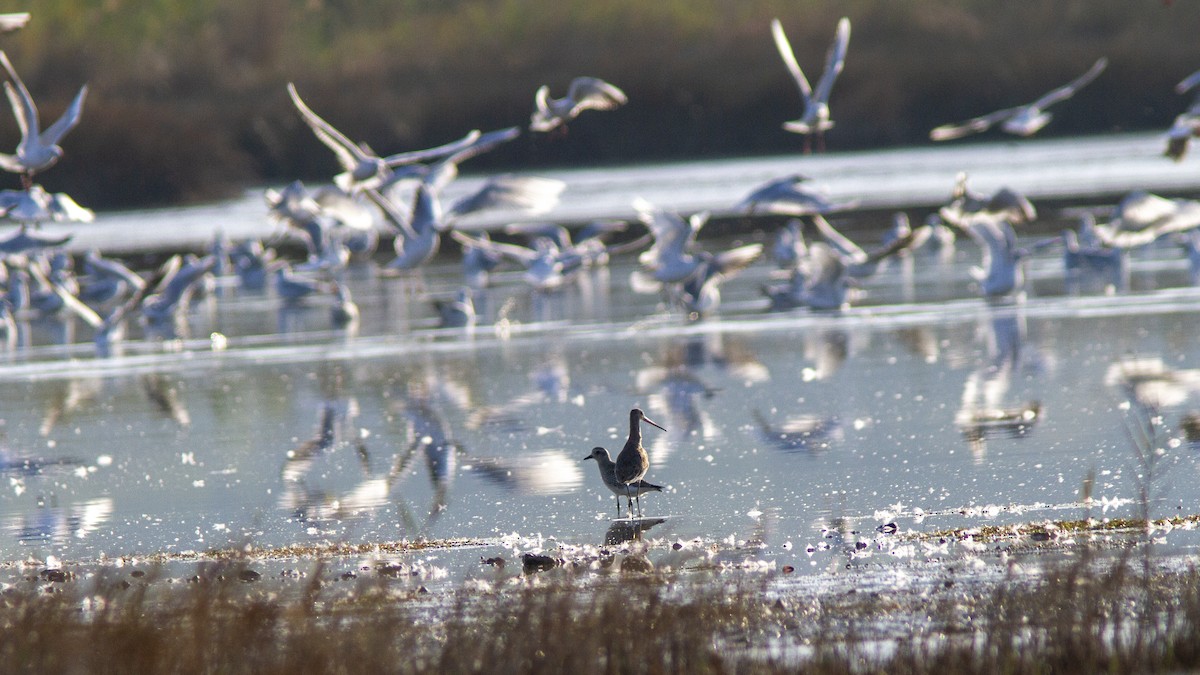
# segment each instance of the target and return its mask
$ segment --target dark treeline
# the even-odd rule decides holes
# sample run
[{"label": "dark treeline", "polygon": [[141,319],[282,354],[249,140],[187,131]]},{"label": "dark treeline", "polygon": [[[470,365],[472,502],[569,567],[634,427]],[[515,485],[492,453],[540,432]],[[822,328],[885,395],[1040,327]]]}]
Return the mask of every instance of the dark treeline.
[{"label": "dark treeline", "polygon": [[[213,198],[261,181],[326,178],[337,170],[332,157],[305,128],[286,97],[285,84],[293,80],[310,106],[348,134],[384,154],[442,143],[473,129],[527,124],[535,89],[546,83],[560,96],[573,75],[588,74],[608,79],[627,91],[631,103],[619,111],[582,117],[564,138],[525,137],[470,166],[473,170],[613,164],[655,160],[797,152],[802,141],[779,126],[799,113],[799,97],[770,39],[769,20],[781,17],[801,65],[815,82],[839,16],[850,16],[853,28],[847,64],[831,98],[836,127],[826,137],[831,151],[926,143],[931,127],[1031,100],[1083,72],[1099,55],[1109,55],[1110,67],[1093,85],[1059,108],[1044,136],[1164,128],[1190,101],[1174,94],[1173,84],[1200,66],[1200,3],[1105,0],[841,2],[754,0],[216,0],[194,3],[171,0],[41,0],[33,6],[3,2],[4,11],[32,10],[30,25],[0,39],[39,102],[44,118],[56,117],[82,82],[91,85],[82,123],[65,141],[67,156],[39,180],[93,208],[179,203]],[[16,146],[16,122],[0,122],[0,148]]]}]

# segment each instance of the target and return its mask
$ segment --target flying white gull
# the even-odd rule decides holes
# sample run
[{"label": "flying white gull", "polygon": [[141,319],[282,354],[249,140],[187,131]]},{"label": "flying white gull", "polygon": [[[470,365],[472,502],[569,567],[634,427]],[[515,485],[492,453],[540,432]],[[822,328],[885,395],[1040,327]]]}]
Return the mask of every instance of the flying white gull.
[{"label": "flying white gull", "polygon": [[1069,99],[1080,89],[1095,79],[1107,66],[1107,57],[1100,57],[1087,72],[1070,82],[1049,92],[1030,104],[1008,108],[968,120],[960,124],[949,124],[940,126],[930,131],[930,138],[935,141],[953,140],[974,133],[982,132],[999,123],[1002,130],[1008,133],[1024,137],[1033,135],[1045,126],[1052,118],[1052,114],[1046,111],[1050,105]]},{"label": "flying white gull", "polygon": [[17,121],[22,137],[14,154],[0,154],[0,167],[11,172],[21,174],[24,188],[30,187],[35,174],[54,165],[64,152],[59,145],[63,138],[78,122],[81,116],[83,103],[87,92],[87,85],[82,86],[75,98],[60,118],[47,129],[41,129],[38,111],[29,92],[4,52],[0,50],[0,61],[13,82],[4,82],[5,91]]},{"label": "flying white gull", "polygon": [[819,151],[824,149],[824,132],[833,127],[828,102],[833,84],[843,68],[850,36],[850,20],[844,17],[838,22],[834,40],[828,52],[824,71],[814,91],[798,64],[779,19],[772,20],[771,28],[776,46],[784,63],[799,87],[804,107],[802,115],[799,119],[783,123],[783,128],[789,131],[805,135],[805,152],[810,152],[812,135],[816,134]]},{"label": "flying white gull", "polygon": [[[310,109],[299,96],[294,84],[288,83],[288,91],[294,104],[304,120],[319,140],[333,151],[344,171],[335,177],[335,184],[347,191],[357,191],[363,189],[378,189],[395,180],[397,175],[394,169],[446,156],[470,146],[478,140],[481,132],[473,130],[460,140],[430,149],[396,154],[380,158],[364,143],[356,144]],[[419,172],[413,172],[413,176],[419,176]],[[401,171],[400,176],[409,175]]]},{"label": "flying white gull", "polygon": [[555,99],[550,97],[548,85],[540,86],[535,95],[536,109],[531,118],[530,130],[537,132],[549,132],[569,122],[585,110],[611,110],[627,103],[627,98],[623,91],[610,83],[595,77],[576,77],[571,81],[566,97]]}]

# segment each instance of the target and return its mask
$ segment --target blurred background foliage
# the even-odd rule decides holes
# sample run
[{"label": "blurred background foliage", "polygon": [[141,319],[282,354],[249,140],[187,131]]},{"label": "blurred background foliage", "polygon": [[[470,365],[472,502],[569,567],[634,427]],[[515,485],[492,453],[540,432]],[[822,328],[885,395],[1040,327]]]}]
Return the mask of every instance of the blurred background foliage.
[{"label": "blurred background foliage", "polygon": [[[162,0],[46,0],[24,5],[4,0],[0,11],[32,11],[28,27],[0,38],[47,119],[56,118],[82,83],[91,87],[82,122],[65,141],[65,159],[39,178],[49,189],[67,191],[82,203],[98,208],[186,203],[228,195],[250,185],[296,179],[321,180],[337,172],[333,158],[302,124],[284,87],[292,80],[311,107],[346,133],[385,154],[443,143],[475,128],[486,130],[528,122],[535,89],[545,83],[559,96],[574,75],[604,77],[627,91],[631,103],[617,112],[588,115],[572,124],[566,138],[525,136],[471,165],[471,170],[614,164],[679,159],[799,152],[801,139],[782,130],[780,124],[799,115],[799,97],[770,39],[769,20],[780,17],[809,79],[818,78],[838,17],[850,16],[853,29],[847,64],[831,98],[836,127],[826,137],[830,151],[926,144],[930,127],[1032,100],[1080,74],[1101,54],[1111,58],[1108,71],[1070,103],[1059,107],[1044,136],[1164,129],[1191,101],[1173,93],[1173,84],[1200,67],[1200,3],[1115,0],[948,1],[682,0]],[[0,148],[16,147],[16,125],[4,111],[0,120]]]}]

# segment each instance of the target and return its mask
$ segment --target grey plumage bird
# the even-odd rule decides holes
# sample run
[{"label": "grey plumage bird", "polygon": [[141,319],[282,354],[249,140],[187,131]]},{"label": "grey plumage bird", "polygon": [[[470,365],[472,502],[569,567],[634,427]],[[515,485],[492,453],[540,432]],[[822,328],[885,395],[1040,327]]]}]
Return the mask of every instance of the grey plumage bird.
[{"label": "grey plumage bird", "polygon": [[[643,479],[649,467],[649,458],[641,442],[641,435],[640,422],[643,421],[664,431],[665,429],[645,416],[643,411],[637,407],[630,410],[630,426],[628,438],[622,450],[617,457],[614,468],[615,477],[618,482],[625,485],[634,484]],[[636,494],[639,516],[641,515],[640,506],[640,500]]]},{"label": "grey plumage bird", "polygon": [[620,505],[622,495],[628,499],[628,510],[632,511],[634,498],[648,492],[661,492],[663,487],[641,480],[628,484],[622,483],[616,480],[615,469],[616,465],[611,458],[607,449],[598,446],[593,448],[592,452],[580,461],[595,460],[598,466],[603,483],[616,497],[617,505],[617,516],[620,517]]}]

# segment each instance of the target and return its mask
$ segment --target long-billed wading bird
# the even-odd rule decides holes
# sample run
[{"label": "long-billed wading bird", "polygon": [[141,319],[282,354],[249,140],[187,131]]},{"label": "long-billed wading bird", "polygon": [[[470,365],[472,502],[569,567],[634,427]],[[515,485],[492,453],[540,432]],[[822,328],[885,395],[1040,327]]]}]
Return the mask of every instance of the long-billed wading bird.
[{"label": "long-billed wading bird", "polygon": [[616,464],[611,458],[607,449],[598,446],[594,448],[590,454],[580,461],[585,461],[590,459],[595,460],[598,466],[603,483],[616,497],[617,505],[617,517],[620,517],[620,502],[622,495],[628,499],[628,511],[632,511],[634,498],[648,492],[661,492],[663,487],[641,480],[627,484],[617,481],[615,471]]},{"label": "long-billed wading bird", "polygon": [[811,152],[812,136],[816,136],[818,151],[824,151],[824,132],[834,126],[829,110],[828,101],[835,80],[842,71],[850,37],[850,20],[844,17],[838,22],[834,40],[828,52],[825,69],[814,91],[797,62],[790,44],[778,19],[773,19],[771,26],[774,41],[783,61],[799,88],[804,106],[802,116],[797,120],[784,122],[784,130],[805,135],[804,152]]},{"label": "long-billed wading bird", "polygon": [[[667,430],[646,417],[641,409],[633,408],[630,412],[630,426],[628,438],[622,450],[617,457],[614,468],[616,480],[623,485],[630,485],[642,480],[649,467],[649,458],[641,443],[640,421],[644,421],[661,430]],[[641,517],[640,500],[636,494],[634,496],[638,506],[638,513]]]},{"label": "long-billed wading bird", "polygon": [[1095,79],[1107,67],[1107,57],[1100,57],[1089,70],[1074,80],[1047,93],[1032,103],[1004,109],[957,124],[942,125],[930,131],[930,140],[939,141],[956,139],[970,134],[984,131],[1000,122],[1002,131],[1024,137],[1031,136],[1040,130],[1052,119],[1053,115],[1045,110],[1050,106],[1070,98],[1080,89]]}]

